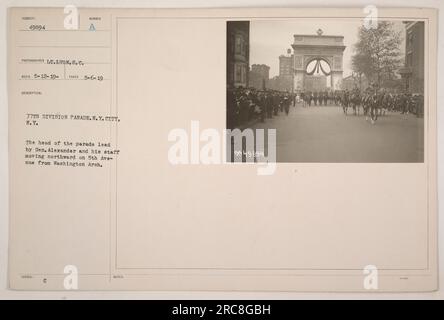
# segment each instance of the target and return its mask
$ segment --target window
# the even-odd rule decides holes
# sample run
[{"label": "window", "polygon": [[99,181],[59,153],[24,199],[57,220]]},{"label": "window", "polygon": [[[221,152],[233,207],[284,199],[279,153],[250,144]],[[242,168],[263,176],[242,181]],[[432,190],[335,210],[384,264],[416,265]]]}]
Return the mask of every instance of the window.
[{"label": "window", "polygon": [[246,84],[247,76],[247,69],[246,65],[242,64],[235,64],[235,76],[234,81],[235,83]]},{"label": "window", "polygon": [[413,45],[413,33],[411,30],[408,34],[407,39],[407,45],[408,49],[411,49]]},{"label": "window", "polygon": [[247,73],[246,66],[244,65],[240,66],[242,67],[242,83],[246,83],[246,79]]},{"label": "window", "polygon": [[410,67],[412,66],[412,54],[411,52],[407,54],[407,59],[406,64],[409,68]]},{"label": "window", "polygon": [[236,64],[235,67],[235,79],[234,79],[236,83],[242,82],[242,66],[238,64]]},{"label": "window", "polygon": [[235,38],[235,53],[238,54],[244,54],[244,44],[243,37],[240,35],[236,35]]}]

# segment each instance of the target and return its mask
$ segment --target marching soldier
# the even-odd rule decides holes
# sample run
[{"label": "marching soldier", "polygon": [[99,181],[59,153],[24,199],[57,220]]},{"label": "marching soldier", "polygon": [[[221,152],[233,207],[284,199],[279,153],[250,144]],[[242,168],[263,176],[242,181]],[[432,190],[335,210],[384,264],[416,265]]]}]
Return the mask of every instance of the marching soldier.
[{"label": "marching soldier", "polygon": [[273,100],[271,94],[271,92],[267,92],[266,101],[266,107],[268,118],[270,118],[270,120],[273,116]]},{"label": "marching soldier", "polygon": [[279,111],[279,107],[280,99],[277,93],[273,94],[272,96],[274,115],[277,116]]},{"label": "marching soldier", "polygon": [[284,107],[286,115],[288,116],[290,107],[290,103],[291,103],[290,99],[288,95],[285,95],[284,97],[283,104],[284,102]]}]

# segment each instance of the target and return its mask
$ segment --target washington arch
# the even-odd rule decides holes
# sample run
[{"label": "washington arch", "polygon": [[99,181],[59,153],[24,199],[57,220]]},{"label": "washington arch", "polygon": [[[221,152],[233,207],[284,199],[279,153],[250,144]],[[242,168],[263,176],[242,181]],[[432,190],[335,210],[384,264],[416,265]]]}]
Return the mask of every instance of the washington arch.
[{"label": "washington arch", "polygon": [[313,61],[317,61],[318,70],[321,61],[325,61],[329,65],[330,69],[329,71],[324,70],[321,65],[320,68],[323,74],[330,77],[331,82],[330,87],[333,90],[340,90],[343,74],[343,52],[345,49],[343,36],[323,35],[322,29],[319,29],[316,35],[294,35],[294,42],[292,45],[294,52],[294,59],[293,64],[294,74],[293,78],[295,91],[299,92],[304,90],[305,78],[307,74],[307,66]]}]

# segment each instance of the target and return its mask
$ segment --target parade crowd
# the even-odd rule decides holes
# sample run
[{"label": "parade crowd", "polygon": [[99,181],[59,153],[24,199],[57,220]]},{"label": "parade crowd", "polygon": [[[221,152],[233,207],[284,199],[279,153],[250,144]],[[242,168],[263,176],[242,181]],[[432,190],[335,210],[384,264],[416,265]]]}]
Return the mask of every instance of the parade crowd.
[{"label": "parade crowd", "polygon": [[257,90],[253,88],[243,89],[245,88],[234,88],[227,91],[227,127],[231,129],[244,125],[254,119],[260,119],[263,123],[266,119],[270,119],[282,112],[288,115],[290,110],[290,106],[295,104],[295,95],[290,93],[273,90]]},{"label": "parade crowd", "polygon": [[245,125],[254,120],[259,120],[263,122],[285,112],[288,116],[291,107],[299,103],[304,107],[334,105],[343,107],[345,115],[350,107],[356,115],[359,111],[362,107],[362,114],[371,116],[373,122],[378,116],[382,116],[389,111],[405,114],[411,113],[419,117],[423,116],[423,111],[424,100],[423,95],[407,93],[397,93],[382,89],[377,89],[374,87],[369,87],[362,92],[356,88],[352,90],[324,91],[314,92],[306,91],[297,94],[267,89],[265,90],[259,90],[252,88],[229,88],[227,91],[227,127],[231,129]]},{"label": "parade crowd", "polygon": [[358,88],[350,91],[346,90],[341,93],[339,100],[344,111],[347,115],[347,109],[352,108],[355,114],[359,113],[360,106],[362,107],[364,115],[370,115],[372,120],[376,119],[379,115],[383,115],[388,112],[398,112],[402,114],[413,114],[419,117],[423,116],[424,108],[424,100],[423,95],[419,94],[412,95],[411,93],[396,93],[383,89],[377,89],[374,87],[369,87],[362,92]]}]

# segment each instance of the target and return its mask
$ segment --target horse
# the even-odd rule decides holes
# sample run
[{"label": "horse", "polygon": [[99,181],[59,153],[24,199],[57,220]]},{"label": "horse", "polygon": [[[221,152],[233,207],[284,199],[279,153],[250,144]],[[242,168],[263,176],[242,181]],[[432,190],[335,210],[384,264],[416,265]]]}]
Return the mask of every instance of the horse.
[{"label": "horse", "polygon": [[349,100],[350,100],[350,104],[353,109],[355,115],[359,115],[359,107],[361,102],[361,98],[359,92],[356,92],[352,93]]},{"label": "horse", "polygon": [[344,92],[340,98],[340,102],[342,106],[344,114],[347,115],[348,108],[350,104],[350,99],[349,94],[348,92]]},{"label": "horse", "polygon": [[366,116],[366,120],[368,120],[368,116],[370,107],[370,101],[371,95],[367,93],[363,95],[361,99],[361,104],[363,108],[363,115]]},{"label": "horse", "polygon": [[[371,95],[369,99],[369,107],[371,123],[374,124],[375,124],[376,121],[380,112],[381,112],[380,107],[380,102],[376,93],[375,93]],[[366,121],[368,118],[369,117],[366,117]]]}]

